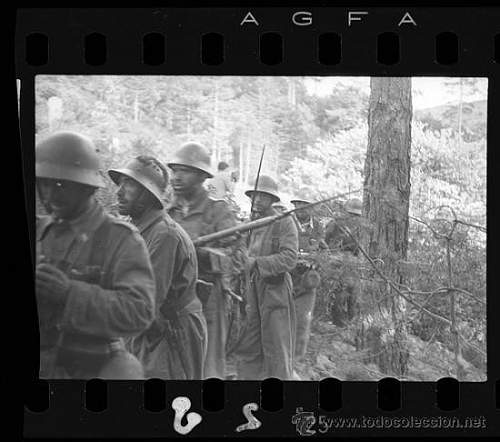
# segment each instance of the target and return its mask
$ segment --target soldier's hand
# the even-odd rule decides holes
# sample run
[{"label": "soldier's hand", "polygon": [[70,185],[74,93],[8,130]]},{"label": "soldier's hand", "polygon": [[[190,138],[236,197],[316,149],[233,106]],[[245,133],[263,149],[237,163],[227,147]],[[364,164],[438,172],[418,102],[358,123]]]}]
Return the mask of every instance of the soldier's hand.
[{"label": "soldier's hand", "polygon": [[246,249],[241,250],[241,255],[240,257],[246,273],[250,273],[254,268],[255,266],[256,258],[252,256],[249,255],[248,250],[248,249],[244,248]]},{"label": "soldier's hand", "polygon": [[59,303],[64,303],[71,284],[70,280],[65,273],[60,270],[51,264],[43,263],[36,266],[36,291],[38,295],[47,300]]},{"label": "soldier's hand", "polygon": [[256,258],[255,257],[247,256],[245,266],[245,270],[250,273],[251,272],[252,272],[255,266],[256,260]]}]

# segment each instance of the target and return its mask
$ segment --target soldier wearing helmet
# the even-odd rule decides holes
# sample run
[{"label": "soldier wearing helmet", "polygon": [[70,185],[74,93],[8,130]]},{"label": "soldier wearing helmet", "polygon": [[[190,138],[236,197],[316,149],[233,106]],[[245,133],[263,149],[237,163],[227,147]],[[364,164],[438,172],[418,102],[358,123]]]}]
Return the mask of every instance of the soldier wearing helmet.
[{"label": "soldier wearing helmet", "polygon": [[355,237],[359,236],[359,220],[362,214],[362,202],[356,197],[345,202],[342,215],[336,219],[331,221],[326,228],[325,239],[330,249],[344,251],[348,251],[356,255],[358,252],[356,243],[350,236],[343,233],[341,227],[350,229]]},{"label": "soldier wearing helmet", "polygon": [[296,333],[296,340],[295,355],[296,359],[302,358],[305,354],[309,340],[312,318],[316,297],[316,293],[321,281],[314,255],[318,250],[328,248],[323,238],[324,233],[321,225],[307,207],[310,202],[303,197],[298,196],[290,202],[298,209],[295,213],[297,217],[299,234],[299,257],[297,265],[293,271],[292,276],[294,287],[294,296],[297,320]]},{"label": "soldier wearing helmet", "polygon": [[342,264],[338,266],[337,270],[338,276],[336,286],[333,291],[334,297],[330,310],[332,322],[339,326],[343,326],[355,317],[360,289],[360,280],[359,276],[360,260],[358,256],[358,247],[357,243],[360,239],[361,228],[362,204],[361,200],[354,198],[344,202],[342,214],[328,224],[326,228],[325,239],[331,251],[339,257],[338,262]]},{"label": "soldier wearing helmet", "polygon": [[46,378],[71,378],[88,379],[98,377],[109,379],[143,379],[143,370],[139,361],[125,349],[124,340],[142,332],[152,323],[154,309],[154,277],[146,246],[138,231],[131,225],[112,217],[104,211],[94,196],[97,189],[104,186],[100,171],[100,162],[92,141],[81,135],[71,132],[59,132],[48,137],[36,145],[36,184],[40,199],[49,215],[37,217],[37,238],[36,293],[40,315],[41,356],[40,376]]},{"label": "soldier wearing helmet", "polygon": [[279,201],[277,202],[272,204],[272,207],[279,213],[285,213],[288,209],[286,205],[281,201]]},{"label": "soldier wearing helmet", "polygon": [[306,252],[311,252],[320,249],[329,248],[323,239],[324,234],[323,229],[319,221],[315,217],[313,212],[307,207],[311,202],[304,198],[298,197],[290,201],[296,210],[295,214],[298,221],[299,233],[299,251]]},{"label": "soldier wearing helmet", "polygon": [[200,301],[196,296],[197,264],[195,249],[188,235],[164,210],[164,193],[168,183],[168,172],[165,166],[153,157],[140,156],[133,159],[123,168],[109,170],[108,174],[117,187],[118,206],[120,214],[130,216],[132,222],[138,229],[145,241],[149,251],[156,281],[156,313],[154,321],[149,328],[139,335],[132,338],[127,344],[132,353],[138,357],[144,367],[146,377],[166,379],[202,379],[207,342],[207,328]]},{"label": "soldier wearing helmet", "polygon": [[[204,376],[224,379],[226,375],[226,346],[228,335],[228,313],[231,308],[234,275],[239,272],[238,253],[242,245],[241,240],[234,237],[217,241],[197,248],[199,274],[198,295],[201,301],[208,328],[208,345],[204,368]],[[207,178],[212,178],[213,174],[208,150],[199,143],[189,142],[180,147],[168,165],[171,170],[174,198],[167,210],[171,217],[182,226],[192,239],[235,226],[237,221],[225,201],[210,198],[203,184]]]},{"label": "soldier wearing helmet", "polygon": [[[248,280],[246,297],[247,301],[247,318],[246,325],[236,350],[238,379],[252,380],[273,377],[288,380],[293,379],[293,360],[295,333],[295,312],[293,300],[293,286],[290,273],[297,264],[298,241],[297,227],[291,216],[287,216],[266,227],[251,231],[247,239],[248,253],[245,271]],[[267,175],[261,175],[256,186],[246,191],[246,195],[252,199],[252,219],[257,219],[279,213],[271,206],[280,200],[276,181]]]}]

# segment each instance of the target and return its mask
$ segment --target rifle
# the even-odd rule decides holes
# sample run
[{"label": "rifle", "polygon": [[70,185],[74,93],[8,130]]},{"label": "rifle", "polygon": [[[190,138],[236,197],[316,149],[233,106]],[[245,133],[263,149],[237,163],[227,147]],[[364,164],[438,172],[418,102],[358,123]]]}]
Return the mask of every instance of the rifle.
[{"label": "rifle", "polygon": [[265,145],[264,143],[262,150],[259,164],[256,178],[254,187],[254,191],[252,196],[250,213],[254,212],[253,211],[254,203],[260,177],[261,168],[264,155],[265,151]]},{"label": "rifle", "polygon": [[218,240],[232,235],[250,231],[267,226],[275,222],[300,210],[305,210],[348,195],[359,191],[362,189],[359,189],[351,191],[308,204],[304,206],[286,211],[282,213],[265,217],[216,232],[199,237],[193,240],[193,244],[197,247],[201,246],[210,242]]}]

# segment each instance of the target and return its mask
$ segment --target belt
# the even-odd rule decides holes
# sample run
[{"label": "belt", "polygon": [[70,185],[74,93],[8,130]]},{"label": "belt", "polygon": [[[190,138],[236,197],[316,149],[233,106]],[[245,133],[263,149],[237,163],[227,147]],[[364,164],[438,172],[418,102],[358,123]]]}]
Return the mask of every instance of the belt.
[{"label": "belt", "polygon": [[106,354],[125,349],[124,341],[120,338],[107,338],[96,336],[72,333],[65,332],[59,345],[59,347],[84,353],[102,354]]},{"label": "belt", "polygon": [[166,319],[174,318],[176,316],[184,316],[190,313],[202,312],[202,307],[200,302],[196,295],[190,299],[182,299],[175,301],[168,301],[163,304],[160,309],[160,312],[164,315]]}]

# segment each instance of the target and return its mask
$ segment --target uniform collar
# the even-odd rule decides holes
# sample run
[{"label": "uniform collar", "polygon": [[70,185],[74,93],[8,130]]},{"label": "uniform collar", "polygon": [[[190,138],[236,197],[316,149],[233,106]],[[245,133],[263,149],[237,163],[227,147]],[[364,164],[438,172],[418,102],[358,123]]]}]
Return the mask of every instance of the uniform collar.
[{"label": "uniform collar", "polygon": [[46,232],[49,226],[66,226],[77,234],[83,235],[85,237],[97,229],[104,219],[104,210],[96,200],[93,198],[87,210],[78,217],[72,220],[57,220],[52,216],[50,217],[50,221],[45,225],[44,232]]},{"label": "uniform collar", "polygon": [[263,215],[259,218],[257,219],[264,218],[270,216],[278,215],[279,213],[276,209],[271,206],[263,213]]},{"label": "uniform collar", "polygon": [[314,221],[312,216],[310,216],[308,220],[305,222],[301,222],[299,221],[300,228],[302,231],[306,231],[308,229],[314,229]]},{"label": "uniform collar", "polygon": [[145,212],[138,221],[134,223],[140,232],[141,234],[150,227],[154,224],[156,224],[159,220],[164,218],[166,214],[162,209],[152,209]]},{"label": "uniform collar", "polygon": [[[172,203],[171,208],[178,210],[184,214],[184,216],[192,215],[198,213],[204,213],[206,208],[209,201],[208,192],[202,187],[192,200],[188,201],[179,198],[175,198]],[[185,212],[187,206],[187,214]]]}]

